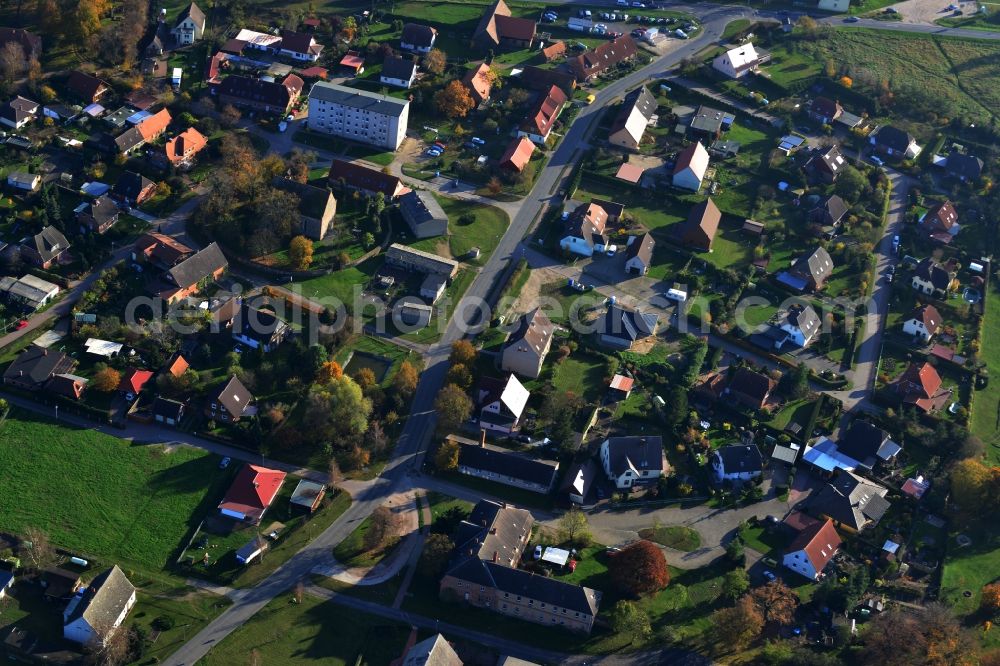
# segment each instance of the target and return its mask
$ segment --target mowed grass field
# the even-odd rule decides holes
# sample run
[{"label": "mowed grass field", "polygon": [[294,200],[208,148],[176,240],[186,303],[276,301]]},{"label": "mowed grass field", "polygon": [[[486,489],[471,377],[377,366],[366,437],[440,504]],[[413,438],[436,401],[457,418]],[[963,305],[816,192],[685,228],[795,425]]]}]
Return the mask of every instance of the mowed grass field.
[{"label": "mowed grass field", "polygon": [[1000,371],[1000,290],[994,289],[987,296],[985,303],[985,312],[982,324],[981,356],[991,373],[990,381],[985,389],[974,392],[970,425],[971,432],[985,442],[987,461],[995,465],[1000,463],[1000,379],[997,375]]},{"label": "mowed grass field", "polygon": [[15,408],[0,429],[0,496],[7,498],[0,505],[0,531],[23,535],[28,527],[39,527],[47,532],[53,543],[83,557],[91,557],[158,570],[163,568],[201,515],[206,502],[214,502],[230,479],[230,470],[218,470],[218,457],[190,447],[178,447],[168,452],[162,446],[133,444],[95,431],[71,427],[35,417]]},{"label": "mowed grass field", "polygon": [[797,50],[792,53],[780,46],[772,51],[775,60],[766,69],[775,83],[786,86],[801,80],[821,76],[827,60],[846,66],[849,75],[855,78],[866,72],[876,80],[888,80],[890,88],[905,82],[939,101],[943,116],[961,113],[977,117],[992,116],[1000,109],[1000,44],[983,40],[957,39],[850,28],[836,30],[833,37],[813,42],[796,42]]}]

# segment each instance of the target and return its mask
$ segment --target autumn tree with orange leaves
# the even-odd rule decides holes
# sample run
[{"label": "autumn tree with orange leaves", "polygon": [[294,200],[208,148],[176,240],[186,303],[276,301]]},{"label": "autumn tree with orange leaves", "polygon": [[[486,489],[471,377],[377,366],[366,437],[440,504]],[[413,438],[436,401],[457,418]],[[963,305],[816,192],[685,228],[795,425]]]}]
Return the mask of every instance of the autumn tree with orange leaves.
[{"label": "autumn tree with orange leaves", "polygon": [[446,86],[435,94],[434,101],[438,110],[448,118],[463,118],[475,107],[475,103],[468,89],[459,80],[453,80]]}]

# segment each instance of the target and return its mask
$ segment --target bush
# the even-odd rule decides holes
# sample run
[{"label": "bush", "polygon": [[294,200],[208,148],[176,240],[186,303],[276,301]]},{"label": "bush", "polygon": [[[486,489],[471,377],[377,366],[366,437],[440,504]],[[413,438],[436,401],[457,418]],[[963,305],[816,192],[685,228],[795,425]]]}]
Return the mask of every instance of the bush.
[{"label": "bush", "polygon": [[154,630],[161,631],[169,631],[175,626],[175,619],[171,616],[163,615],[154,619],[151,625]]}]

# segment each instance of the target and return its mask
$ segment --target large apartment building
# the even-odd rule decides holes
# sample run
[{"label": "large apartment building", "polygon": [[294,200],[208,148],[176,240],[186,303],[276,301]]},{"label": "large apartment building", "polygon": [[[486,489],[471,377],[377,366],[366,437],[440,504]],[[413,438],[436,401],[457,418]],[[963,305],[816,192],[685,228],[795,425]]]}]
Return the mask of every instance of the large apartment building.
[{"label": "large apartment building", "polygon": [[405,137],[409,111],[409,101],[344,86],[318,81],[311,90],[309,97],[309,125],[312,130],[392,150],[396,150]]}]

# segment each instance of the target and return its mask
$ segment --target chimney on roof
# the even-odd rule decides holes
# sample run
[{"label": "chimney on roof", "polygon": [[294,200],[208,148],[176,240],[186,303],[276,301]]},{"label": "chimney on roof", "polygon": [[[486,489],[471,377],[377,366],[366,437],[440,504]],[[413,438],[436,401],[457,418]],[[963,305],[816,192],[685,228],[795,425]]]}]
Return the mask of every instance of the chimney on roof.
[{"label": "chimney on roof", "polygon": [[485,448],[486,444],[486,431],[485,429],[481,429],[480,440],[480,444],[479,442],[480,447]]}]

